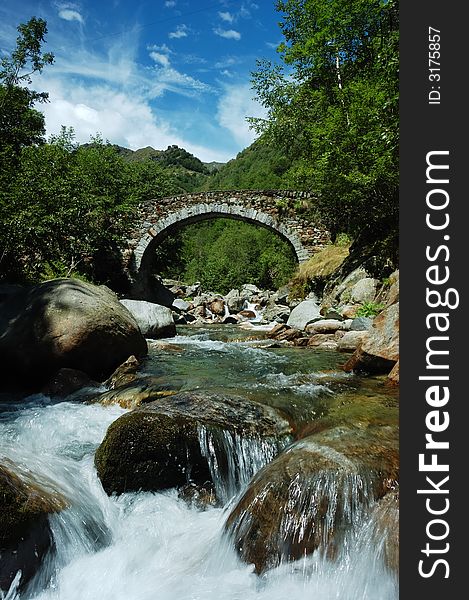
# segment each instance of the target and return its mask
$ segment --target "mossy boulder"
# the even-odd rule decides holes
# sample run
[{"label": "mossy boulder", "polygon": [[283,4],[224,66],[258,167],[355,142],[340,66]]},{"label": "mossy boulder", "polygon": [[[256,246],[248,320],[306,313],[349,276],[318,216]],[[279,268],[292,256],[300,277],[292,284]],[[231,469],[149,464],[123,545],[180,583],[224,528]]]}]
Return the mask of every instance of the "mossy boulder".
[{"label": "mossy boulder", "polygon": [[[290,424],[273,409],[238,396],[228,396],[211,392],[180,392],[171,396],[159,397],[120,417],[110,426],[102,443],[96,453],[95,462],[99,478],[107,494],[141,490],[157,490],[182,486],[188,483],[203,484],[212,478],[207,458],[201,450],[201,427],[221,435],[225,434],[232,437],[234,443],[236,436],[255,439],[270,439],[274,445],[277,438],[290,434]],[[220,470],[227,468],[229,458],[226,454],[227,449],[222,443],[216,450]]]},{"label": "mossy boulder", "polygon": [[139,357],[147,354],[147,344],[135,320],[126,308],[120,304],[115,293],[103,286],[97,286],[73,279],[64,278],[47,281],[13,295],[3,303],[0,318],[0,360],[6,374],[30,387],[38,389],[60,369],[65,368],[82,371],[95,380],[102,381],[131,355]]},{"label": "mossy boulder", "polygon": [[14,466],[10,465],[0,465],[0,590],[8,590],[18,570],[22,572],[21,585],[25,584],[36,572],[45,556],[52,546],[52,540],[48,522],[48,515],[66,507],[66,502],[59,494],[45,489],[38,484],[19,477],[13,472]]},{"label": "mossy boulder", "polygon": [[384,496],[395,483],[398,476],[397,430],[389,427],[359,429],[351,427],[338,427],[300,440],[278,456],[255,476],[244,494],[230,513],[225,526],[240,556],[245,562],[254,564],[256,572],[260,574],[284,561],[296,560],[316,550],[332,558],[336,555],[346,534],[360,519],[364,519],[375,500]]}]

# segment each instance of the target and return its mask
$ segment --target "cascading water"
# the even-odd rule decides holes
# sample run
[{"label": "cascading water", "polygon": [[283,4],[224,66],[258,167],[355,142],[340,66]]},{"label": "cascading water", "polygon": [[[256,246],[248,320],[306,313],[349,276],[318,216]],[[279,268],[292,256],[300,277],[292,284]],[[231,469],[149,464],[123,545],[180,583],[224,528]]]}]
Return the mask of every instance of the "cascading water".
[{"label": "cascading water", "polygon": [[[351,481],[351,496],[358,504],[350,507],[349,532],[340,555],[333,562],[319,552],[279,566],[259,576],[254,573],[254,567],[241,561],[225,528],[227,508],[208,506],[203,510],[187,504],[174,489],[161,493],[129,493],[109,498],[104,492],[95,472],[94,453],[109,425],[126,411],[120,407],[83,404],[78,401],[56,403],[43,396],[35,396],[22,403],[6,402],[0,408],[0,462],[10,461],[39,481],[53,481],[55,488],[68,500],[68,507],[49,518],[55,547],[27,587],[19,591],[16,582],[0,596],[4,600],[233,600],[304,600],[394,600],[398,597],[396,577],[387,568],[376,538],[376,530],[363,516],[368,509],[359,480]],[[163,364],[167,378],[179,384],[182,372],[190,389],[224,385],[255,395],[262,394],[274,405],[284,403],[302,415],[312,413],[324,399],[318,398],[318,390],[306,388],[300,376],[293,375],[300,369],[299,354],[276,354],[241,343],[229,343],[209,339],[205,332],[197,338],[175,338],[170,341],[184,349],[180,353],[155,351],[155,372],[160,372]],[[199,428],[200,446],[208,460],[217,491],[224,504],[245,488],[252,476],[281,450],[277,443]],[[291,376],[289,389],[277,388],[279,376]],[[327,494],[332,497],[336,494],[333,480],[326,482]],[[309,357],[305,362],[304,374],[314,371]],[[254,389],[254,382],[262,381],[271,388]],[[228,457],[222,474],[219,469],[222,455]],[[318,376],[318,385],[324,386],[323,380]],[[314,377],[307,385],[315,386]],[[332,355],[328,364],[334,366]]]},{"label": "cascading water", "polygon": [[283,440],[268,439],[252,436],[246,437],[234,432],[210,430],[203,426],[199,426],[198,430],[200,447],[202,454],[207,460],[214,485],[217,498],[225,505],[235,496],[243,490],[255,474],[264,466],[270,462],[287,443],[287,439]]}]

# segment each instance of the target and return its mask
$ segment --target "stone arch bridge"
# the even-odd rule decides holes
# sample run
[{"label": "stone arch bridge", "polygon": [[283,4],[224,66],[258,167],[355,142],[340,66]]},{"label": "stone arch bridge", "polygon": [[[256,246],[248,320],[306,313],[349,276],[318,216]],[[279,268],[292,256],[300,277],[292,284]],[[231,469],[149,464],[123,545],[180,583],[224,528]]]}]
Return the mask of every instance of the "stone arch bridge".
[{"label": "stone arch bridge", "polygon": [[220,217],[236,219],[265,227],[276,233],[290,245],[298,261],[302,262],[308,259],[313,252],[329,241],[329,233],[321,226],[312,222],[308,217],[308,207],[315,201],[308,192],[298,191],[262,190],[258,191],[243,190],[239,191],[214,191],[193,193],[158,199],[145,202],[140,205],[136,221],[123,257],[124,266],[137,296],[142,294],[151,271],[152,251],[167,237],[183,226],[200,221]]}]

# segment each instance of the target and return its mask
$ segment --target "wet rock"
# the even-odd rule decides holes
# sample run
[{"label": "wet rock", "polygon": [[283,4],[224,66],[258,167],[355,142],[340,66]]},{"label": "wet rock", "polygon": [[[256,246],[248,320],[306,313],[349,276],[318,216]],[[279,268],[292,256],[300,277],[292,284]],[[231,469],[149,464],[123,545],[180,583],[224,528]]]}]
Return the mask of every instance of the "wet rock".
[{"label": "wet rock", "polygon": [[84,388],[96,388],[101,384],[91,379],[86,373],[74,369],[62,368],[54,375],[44,388],[42,388],[41,393],[52,398],[64,398]]},{"label": "wet rock", "polygon": [[111,390],[134,382],[137,378],[137,374],[141,365],[140,361],[135,356],[131,355],[124,363],[120,365],[104,383],[105,387]]},{"label": "wet rock", "polygon": [[91,401],[97,403],[104,405],[118,405],[126,409],[133,409],[143,404],[151,402],[161,397],[170,396],[176,394],[178,390],[165,383],[152,378],[146,377],[123,384],[93,397]]},{"label": "wet rock", "polygon": [[49,380],[60,368],[69,368],[82,371],[92,378],[101,381],[110,375],[114,369],[131,355],[144,356],[147,352],[147,345],[135,320],[126,308],[120,304],[114,293],[104,286],[96,286],[73,279],[57,279],[45,282],[14,295],[3,303],[0,315],[0,361],[6,374],[37,389],[41,384]]},{"label": "wet rock", "polygon": [[318,304],[313,300],[307,300],[302,302],[292,310],[287,322],[287,326],[300,330],[304,330],[306,326],[314,321],[321,319],[321,317]]},{"label": "wet rock", "polygon": [[44,489],[39,485],[31,481],[27,481],[13,473],[14,465],[0,465],[0,589],[6,591],[10,586],[18,570],[22,570],[21,586],[28,582],[37,571],[46,555],[53,545],[48,519],[49,514],[60,511],[66,507],[66,500],[54,491]]},{"label": "wet rock", "polygon": [[371,329],[373,324],[373,320],[369,317],[357,317],[352,320],[352,322],[350,328],[351,331],[366,331]]},{"label": "wet rock", "polygon": [[194,507],[199,510],[206,510],[208,507],[217,505],[217,500],[214,488],[211,482],[207,482],[203,485],[197,485],[193,483],[187,484],[178,490],[178,497],[185,501],[189,506]]},{"label": "wet rock", "polygon": [[369,330],[369,334],[354,354],[344,366],[344,370],[372,373],[379,373],[388,374],[399,359],[399,302],[387,308],[376,317],[373,322],[373,327]]},{"label": "wet rock", "polygon": [[223,319],[222,324],[237,324],[239,323],[239,319],[237,315],[228,315]]},{"label": "wet rock", "polygon": [[280,323],[278,323],[271,329],[267,335],[268,338],[275,339],[276,337],[279,333],[287,330],[287,328],[286,324]]},{"label": "wet rock", "polygon": [[310,340],[310,338],[306,337],[299,337],[301,338],[296,338],[294,341],[294,345],[300,347],[307,347]]},{"label": "wet rock", "polygon": [[338,341],[338,350],[342,352],[354,352],[362,343],[368,335],[368,331],[349,331]]},{"label": "wet rock", "polygon": [[232,510],[225,525],[241,558],[246,562],[254,564],[257,573],[262,573],[286,560],[296,560],[315,551],[333,558],[353,523],[366,516],[371,505],[394,486],[398,475],[398,432],[387,427],[362,429],[340,427],[311,436],[294,444],[278,456],[254,477],[247,490]]},{"label": "wet rock", "polygon": [[[214,433],[231,437],[273,439],[287,435],[290,431],[290,425],[274,409],[237,396],[228,396],[214,393],[190,392],[181,392],[170,397],[159,398],[124,415],[111,424],[102,443],[96,452],[95,461],[98,474],[106,493],[142,490],[158,490],[186,485],[188,483],[203,484],[212,478],[207,458],[202,452],[200,438],[201,428]],[[216,452],[220,472],[229,467],[225,448],[222,443]]]},{"label": "wet rock", "polygon": [[392,572],[398,575],[399,571],[399,490],[393,490],[384,496],[375,506],[371,514],[368,525],[370,532],[371,543],[377,548],[377,558],[381,558],[388,569]]},{"label": "wet rock", "polygon": [[245,319],[252,319],[256,318],[256,314],[251,310],[240,310],[242,311],[238,312],[238,317],[242,317]]},{"label": "wet rock", "polygon": [[145,337],[155,339],[165,337],[172,337],[176,335],[176,330],[172,312],[170,308],[149,302],[137,300],[124,299],[120,301],[129,311],[134,317],[137,322],[142,333]]}]

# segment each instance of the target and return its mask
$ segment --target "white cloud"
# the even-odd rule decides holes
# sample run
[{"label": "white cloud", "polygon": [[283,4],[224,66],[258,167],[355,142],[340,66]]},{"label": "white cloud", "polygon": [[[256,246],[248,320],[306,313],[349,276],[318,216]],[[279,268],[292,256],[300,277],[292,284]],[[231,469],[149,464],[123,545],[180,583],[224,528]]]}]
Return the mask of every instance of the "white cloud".
[{"label": "white cloud", "polygon": [[84,20],[82,16],[77,10],[73,10],[69,8],[63,8],[59,10],[58,16],[62,19],[66,20],[67,21],[76,21],[82,24],[84,24]]},{"label": "white cloud", "polygon": [[47,82],[50,103],[37,106],[45,115],[48,135],[60,133],[61,125],[71,126],[75,131],[77,141],[81,143],[89,142],[90,138],[98,133],[110,141],[135,150],[149,145],[157,149],[163,149],[170,145],[175,144],[186,149],[204,161],[226,161],[232,158],[229,154],[217,151],[197,144],[193,144],[179,135],[169,124],[154,113],[148,102],[131,92],[127,93],[116,90],[109,86],[68,85],[63,81],[50,78]]},{"label": "white cloud", "polygon": [[165,2],[165,6],[168,8],[172,8],[176,6],[177,2],[174,0],[168,0]]},{"label": "white cloud", "polygon": [[257,102],[253,98],[253,92],[248,84],[242,85],[224,85],[224,93],[218,102],[217,119],[218,123],[223,127],[229,130],[236,142],[244,147],[250,145],[254,140],[256,136],[246,121],[246,116],[255,117],[266,117],[266,110]]},{"label": "white cloud", "polygon": [[231,23],[233,22],[235,18],[234,17],[231,13],[227,12],[219,12],[218,14],[221,19],[226,22]]},{"label": "white cloud", "polygon": [[216,62],[214,66],[217,69],[223,69],[227,67],[232,66],[236,64],[239,64],[240,60],[236,57],[231,57],[229,56],[224,58],[220,61]]},{"label": "white cloud", "polygon": [[171,32],[167,35],[172,39],[176,39],[183,38],[188,36],[188,27],[184,24],[177,26],[176,30],[173,32]]},{"label": "white cloud", "polygon": [[225,30],[219,27],[213,30],[215,34],[223,38],[228,39],[232,39],[238,41],[241,39],[241,35],[238,31],[232,30]]},{"label": "white cloud", "polygon": [[162,52],[167,54],[171,54],[172,52],[170,48],[164,43],[161,45],[151,45],[146,48],[149,50],[153,50],[158,52]]},{"label": "white cloud", "polygon": [[165,54],[159,53],[155,51],[151,51],[153,52],[150,52],[150,57],[157,63],[163,66],[164,67],[169,67],[170,63],[168,56]]}]

